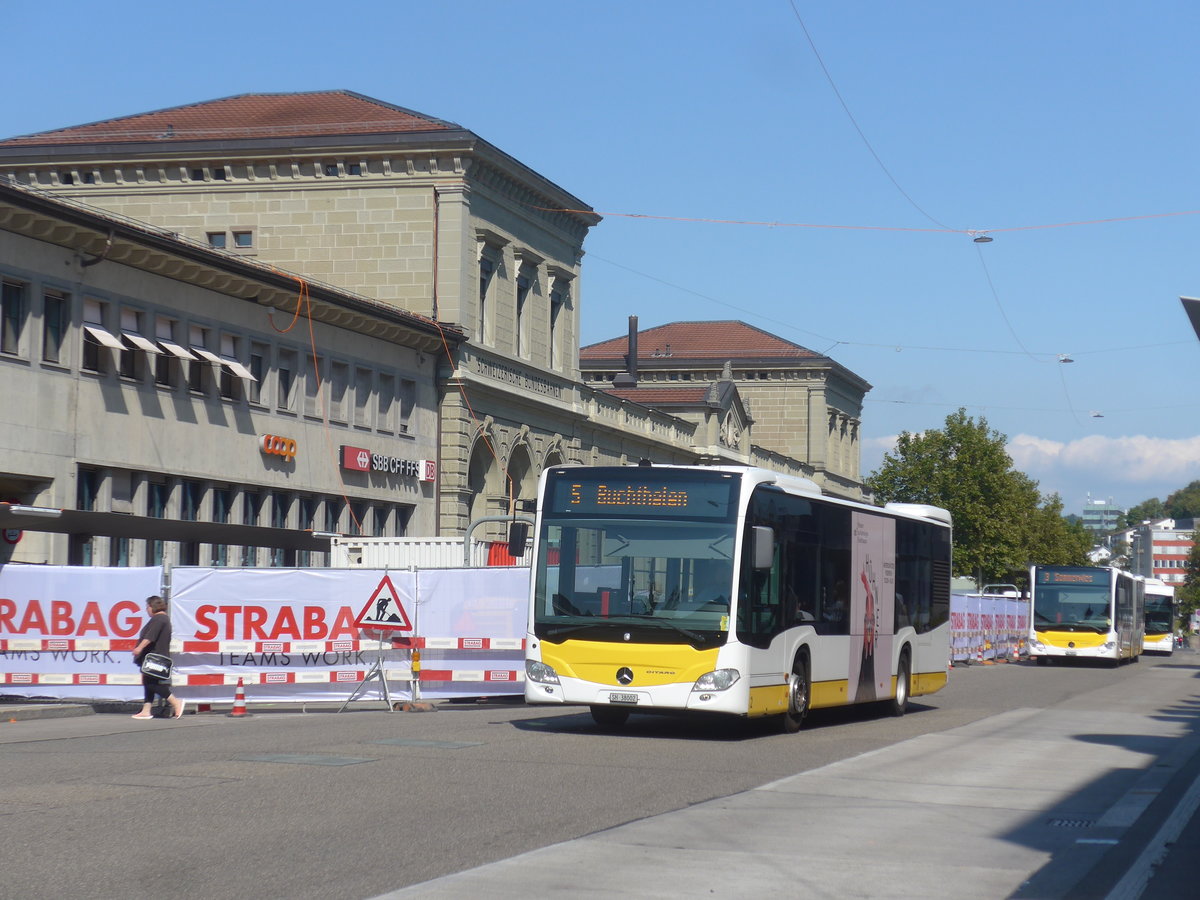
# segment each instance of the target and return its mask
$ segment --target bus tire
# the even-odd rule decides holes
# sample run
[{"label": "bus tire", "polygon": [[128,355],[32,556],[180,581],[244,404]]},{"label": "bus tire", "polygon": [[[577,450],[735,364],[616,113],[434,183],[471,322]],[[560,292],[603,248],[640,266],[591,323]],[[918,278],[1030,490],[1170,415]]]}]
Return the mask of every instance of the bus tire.
[{"label": "bus tire", "polygon": [[787,709],[782,718],[782,728],[784,733],[792,734],[800,731],[811,702],[811,680],[808,656],[802,652],[797,654],[788,680],[787,693]]},{"label": "bus tire", "polygon": [[895,693],[889,705],[890,712],[894,716],[903,716],[907,710],[911,689],[911,660],[909,652],[906,648],[901,652],[897,671]]},{"label": "bus tire", "polygon": [[628,709],[603,705],[591,705],[590,710],[591,716],[596,724],[602,728],[609,729],[620,729],[627,721],[630,714]]}]

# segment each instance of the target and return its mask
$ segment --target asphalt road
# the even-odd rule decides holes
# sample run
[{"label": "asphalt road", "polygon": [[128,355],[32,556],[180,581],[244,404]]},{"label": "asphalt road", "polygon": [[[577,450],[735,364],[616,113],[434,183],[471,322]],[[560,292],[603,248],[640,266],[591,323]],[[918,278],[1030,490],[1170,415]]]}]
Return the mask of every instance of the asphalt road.
[{"label": "asphalt road", "polygon": [[742,791],[925,734],[939,733],[1016,709],[1044,709],[1081,698],[1099,687],[1125,683],[1134,691],[1157,665],[1196,667],[1195,653],[1168,659],[1151,658],[1118,669],[1007,664],[953,669],[947,690],[914,701],[907,716],[898,720],[863,708],[816,712],[800,735],[782,735],[766,724],[634,716],[622,733],[599,732],[585,711],[533,708],[512,704],[445,704],[436,712],[261,713],[241,719],[215,714],[188,715],[183,721],[134,721],[121,714],[0,723],[0,897],[194,898],[366,898],[597,831]]}]

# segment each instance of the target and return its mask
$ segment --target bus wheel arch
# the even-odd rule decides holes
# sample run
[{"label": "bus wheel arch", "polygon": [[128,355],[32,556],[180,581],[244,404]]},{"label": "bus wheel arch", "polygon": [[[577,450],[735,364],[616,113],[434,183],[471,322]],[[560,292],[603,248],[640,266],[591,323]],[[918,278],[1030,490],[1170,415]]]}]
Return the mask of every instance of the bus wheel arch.
[{"label": "bus wheel arch", "polygon": [[911,695],[912,681],[912,656],[910,647],[906,644],[901,650],[897,666],[897,671],[894,695],[889,705],[889,710],[893,716],[902,716],[906,713]]},{"label": "bus wheel arch", "polygon": [[796,653],[787,685],[787,707],[782,719],[783,732],[791,734],[799,731],[811,705],[811,666],[807,648],[800,648]]}]

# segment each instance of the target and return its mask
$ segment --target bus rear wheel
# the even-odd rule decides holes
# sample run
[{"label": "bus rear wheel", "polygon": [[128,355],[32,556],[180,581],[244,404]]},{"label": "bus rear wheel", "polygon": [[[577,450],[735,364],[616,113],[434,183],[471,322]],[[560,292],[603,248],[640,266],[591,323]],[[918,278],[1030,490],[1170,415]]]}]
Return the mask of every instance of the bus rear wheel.
[{"label": "bus rear wheel", "polygon": [[901,654],[897,671],[895,693],[889,707],[892,716],[903,716],[907,710],[911,689],[911,663],[909,653],[905,651]]},{"label": "bus rear wheel", "polygon": [[808,711],[811,700],[811,685],[808,658],[801,654],[796,657],[788,682],[787,709],[783,716],[782,726],[784,733],[792,734],[798,732]]},{"label": "bus rear wheel", "polygon": [[590,709],[591,716],[596,724],[602,728],[609,729],[617,729],[622,727],[628,720],[630,712],[626,709],[602,705],[592,705]]}]

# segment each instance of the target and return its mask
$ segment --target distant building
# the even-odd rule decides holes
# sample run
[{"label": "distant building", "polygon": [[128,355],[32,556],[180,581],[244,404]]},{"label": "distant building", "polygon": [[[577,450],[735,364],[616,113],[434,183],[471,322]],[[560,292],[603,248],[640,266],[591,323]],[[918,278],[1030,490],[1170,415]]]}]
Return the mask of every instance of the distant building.
[{"label": "distant building", "polygon": [[1095,534],[1103,534],[1121,527],[1125,511],[1121,507],[1114,505],[1113,500],[1094,500],[1089,496],[1082,513],[1082,519],[1085,529]]},{"label": "distant building", "polygon": [[1159,578],[1170,584],[1180,584],[1185,580],[1188,560],[1194,542],[1193,537],[1196,526],[1195,519],[1168,519],[1148,521],[1134,529],[1131,542],[1130,568],[1135,574]]},{"label": "distant building", "polygon": [[[736,416],[721,418],[721,442],[738,448],[737,433],[743,420],[753,422],[754,454],[767,457],[767,465],[778,469],[785,460],[799,460],[806,467],[802,473],[833,494],[858,499],[863,495],[860,471],[862,404],[870,383],[832,359],[741,321],[679,321],[637,331],[637,317],[631,317],[630,334],[579,348],[581,379],[615,396],[684,415],[670,400],[694,404],[696,395],[715,405],[722,389],[735,391],[739,402]],[[718,444],[711,438],[700,443]]]}]

